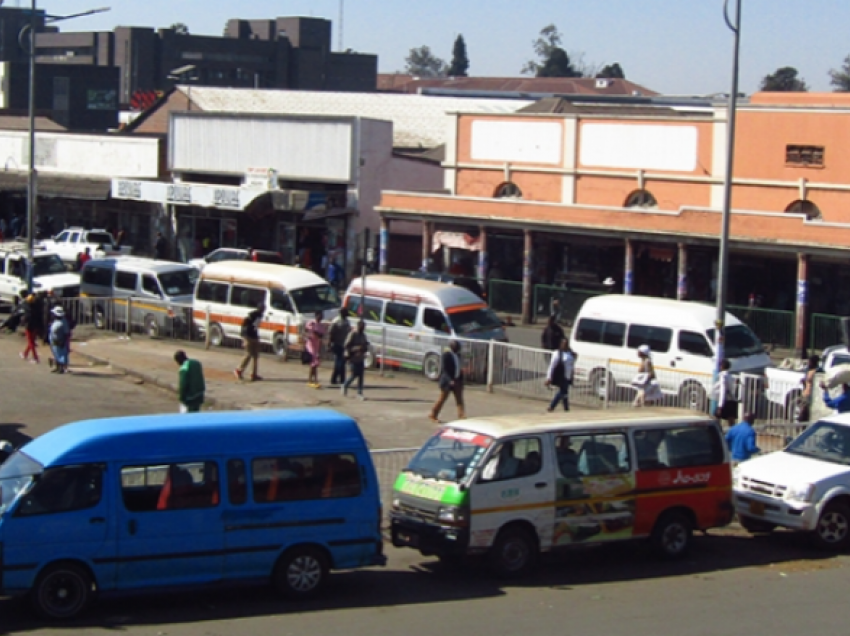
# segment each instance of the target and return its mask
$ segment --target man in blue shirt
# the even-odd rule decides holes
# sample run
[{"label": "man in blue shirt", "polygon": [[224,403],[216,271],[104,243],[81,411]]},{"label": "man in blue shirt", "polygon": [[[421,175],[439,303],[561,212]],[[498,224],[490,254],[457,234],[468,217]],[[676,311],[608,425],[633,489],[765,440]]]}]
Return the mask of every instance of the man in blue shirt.
[{"label": "man in blue shirt", "polygon": [[739,462],[749,460],[753,454],[760,452],[756,444],[756,433],[753,427],[755,420],[755,414],[750,412],[745,414],[743,421],[730,428],[727,432],[725,436],[726,441],[730,449],[731,455],[734,462]]},{"label": "man in blue shirt", "polygon": [[835,410],[838,414],[850,412],[850,385],[844,384],[842,386],[842,393],[835,398],[831,398],[830,393],[825,383],[821,382],[820,386],[823,391],[823,401],[826,406]]}]

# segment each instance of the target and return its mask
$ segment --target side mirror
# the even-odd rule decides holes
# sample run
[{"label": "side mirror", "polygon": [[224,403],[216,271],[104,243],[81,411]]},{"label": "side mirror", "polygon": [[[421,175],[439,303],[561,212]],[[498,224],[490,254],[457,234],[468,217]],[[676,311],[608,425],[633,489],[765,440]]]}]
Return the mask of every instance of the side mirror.
[{"label": "side mirror", "polygon": [[461,463],[457,463],[455,468],[456,474],[456,479],[459,481],[463,479],[466,475],[466,468],[465,464]]}]

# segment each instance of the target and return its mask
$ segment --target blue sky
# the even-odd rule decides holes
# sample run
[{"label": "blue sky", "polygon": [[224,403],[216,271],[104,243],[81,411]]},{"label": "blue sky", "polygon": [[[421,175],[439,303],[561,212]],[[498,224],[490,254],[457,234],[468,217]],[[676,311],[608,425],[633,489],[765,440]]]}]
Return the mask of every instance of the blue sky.
[{"label": "blue sky", "polygon": [[[722,19],[723,0],[427,0],[253,0],[246,4],[220,0],[39,0],[38,7],[54,14],[69,14],[112,2],[111,12],[63,24],[61,30],[110,30],[116,25],[166,27],[175,22],[185,22],[193,34],[220,35],[228,18],[267,18],[298,15],[328,18],[334,23],[333,45],[337,48],[340,5],[344,3],[344,47],[379,55],[380,72],[400,71],[410,48],[426,44],[439,56],[449,60],[455,35],[463,33],[468,49],[471,75],[515,76],[533,54],[531,44],[542,27],[553,22],[563,34],[563,47],[570,53],[583,53],[585,62],[596,65],[619,61],[629,79],[660,92],[677,94],[727,92],[730,84],[732,37]],[[743,0],[741,91],[755,92],[762,77],[782,66],[795,66],[812,90],[830,91],[828,70],[839,67],[850,52],[850,3],[846,0]],[[30,0],[6,0],[6,6],[29,5]]]}]

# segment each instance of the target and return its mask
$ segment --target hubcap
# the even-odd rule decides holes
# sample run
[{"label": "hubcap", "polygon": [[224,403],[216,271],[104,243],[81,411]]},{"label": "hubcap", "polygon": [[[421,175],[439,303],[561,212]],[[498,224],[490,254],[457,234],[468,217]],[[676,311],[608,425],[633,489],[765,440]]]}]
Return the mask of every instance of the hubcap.
[{"label": "hubcap", "polygon": [[508,570],[515,571],[522,568],[526,563],[528,556],[528,550],[524,541],[518,539],[514,539],[505,544],[502,551],[502,558]]},{"label": "hubcap", "polygon": [[287,570],[287,581],[290,588],[298,592],[308,592],[316,588],[321,581],[322,573],[322,569],[320,564],[314,557],[304,555],[294,559],[290,564]]},{"label": "hubcap", "polygon": [[50,577],[46,582],[43,597],[46,605],[50,612],[59,615],[73,612],[82,602],[84,595],[82,584],[75,576],[60,572]]},{"label": "hubcap", "polygon": [[818,526],[820,536],[826,543],[838,543],[846,538],[848,531],[848,520],[841,514],[834,512],[826,512],[822,517]]},{"label": "hubcap", "polygon": [[663,544],[667,552],[671,554],[677,554],[683,550],[687,542],[686,531],[681,525],[675,524],[671,524],[664,530],[663,537]]}]

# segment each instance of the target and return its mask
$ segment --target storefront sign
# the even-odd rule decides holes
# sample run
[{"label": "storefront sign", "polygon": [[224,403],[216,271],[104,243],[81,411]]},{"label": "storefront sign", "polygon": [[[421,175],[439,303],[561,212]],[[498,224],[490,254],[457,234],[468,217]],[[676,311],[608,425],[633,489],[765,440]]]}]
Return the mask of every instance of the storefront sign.
[{"label": "storefront sign", "polygon": [[267,190],[274,190],[279,189],[278,172],[272,168],[247,168],[243,182],[243,186],[250,188],[257,188]]},{"label": "storefront sign", "polygon": [[253,200],[267,192],[266,188],[250,187],[234,187],[203,184],[173,183],[120,179],[112,179],[111,198],[145,201],[164,204],[191,205],[202,207],[236,210],[245,210]]}]

